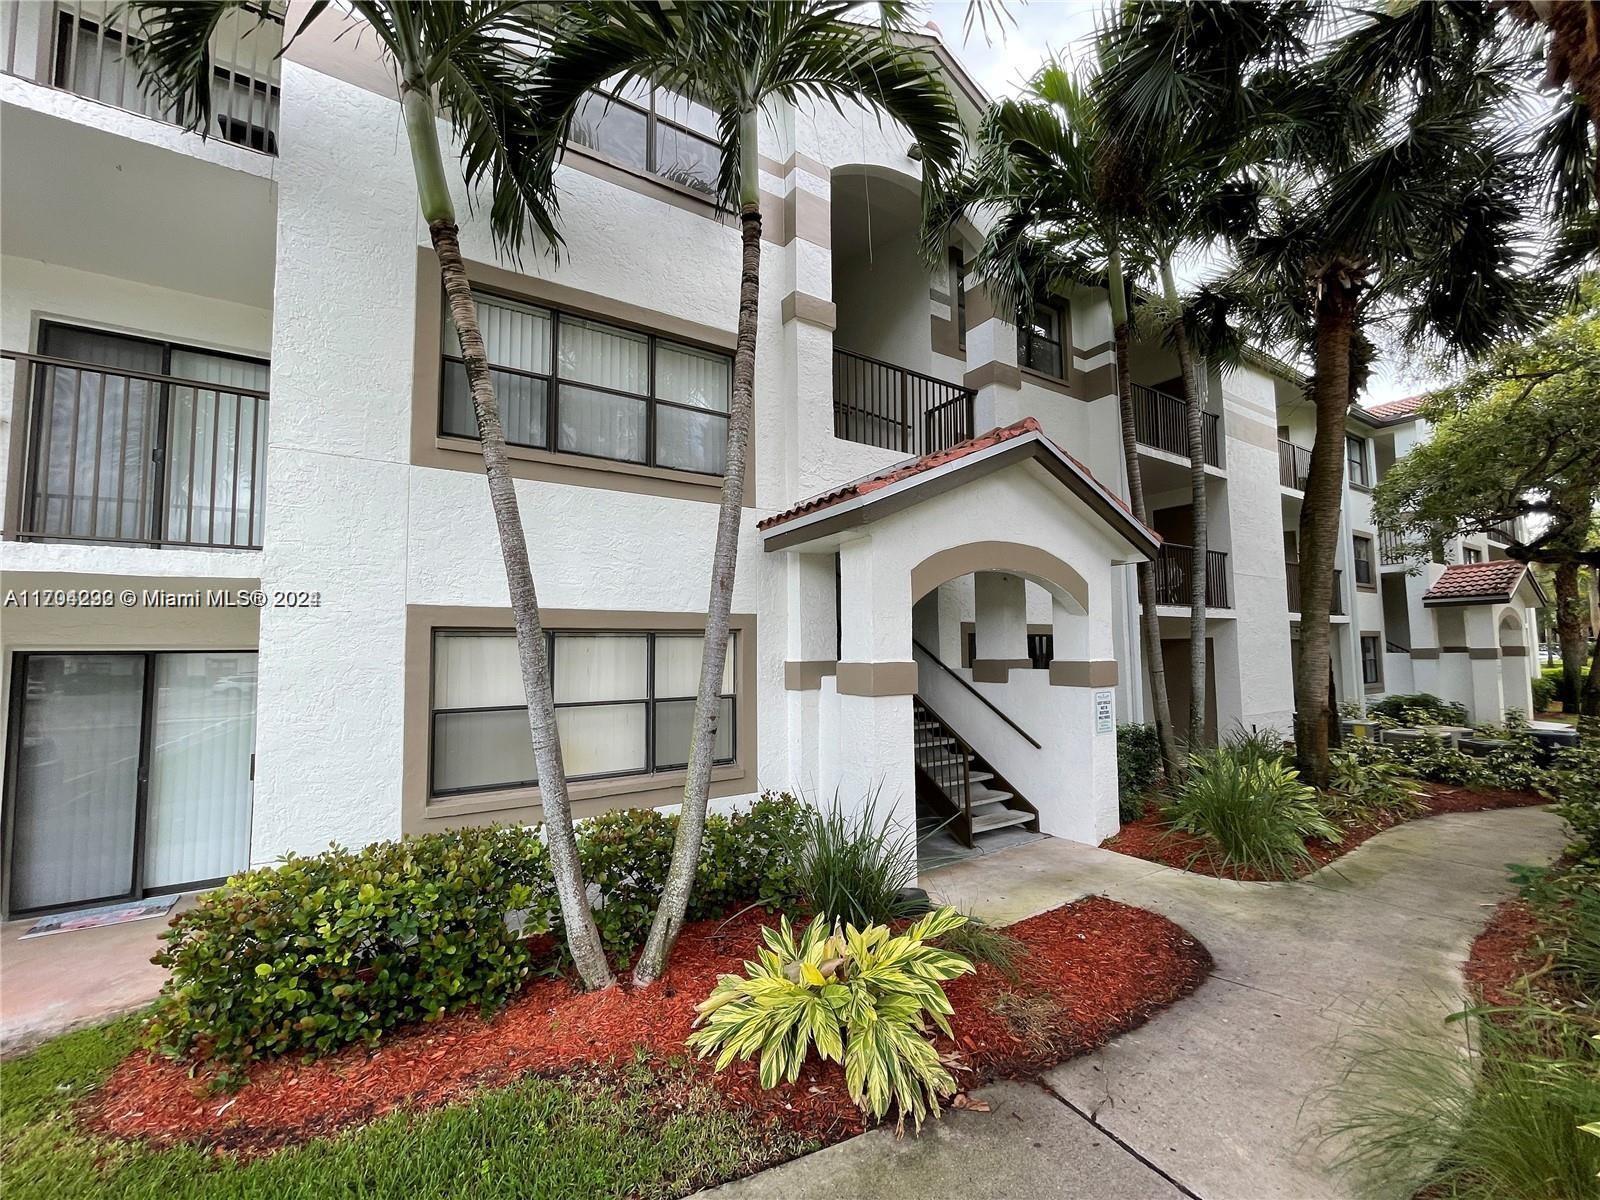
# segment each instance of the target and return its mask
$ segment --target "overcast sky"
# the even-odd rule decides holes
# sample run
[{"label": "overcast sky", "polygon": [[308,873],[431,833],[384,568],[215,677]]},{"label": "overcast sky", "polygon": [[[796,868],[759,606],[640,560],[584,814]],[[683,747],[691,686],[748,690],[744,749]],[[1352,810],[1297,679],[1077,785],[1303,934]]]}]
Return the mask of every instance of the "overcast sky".
[{"label": "overcast sky", "polygon": [[[1050,53],[1077,59],[1087,54],[1102,0],[1008,0],[1007,7],[1011,20],[1001,32],[990,22],[990,41],[986,44],[981,29],[975,25],[968,39],[964,30],[968,7],[967,0],[933,0],[925,5],[928,20],[973,77],[992,96],[1014,94]],[[1389,354],[1380,358],[1374,377],[1360,401],[1366,405],[1412,394],[1442,382],[1423,364],[1402,364]]]}]

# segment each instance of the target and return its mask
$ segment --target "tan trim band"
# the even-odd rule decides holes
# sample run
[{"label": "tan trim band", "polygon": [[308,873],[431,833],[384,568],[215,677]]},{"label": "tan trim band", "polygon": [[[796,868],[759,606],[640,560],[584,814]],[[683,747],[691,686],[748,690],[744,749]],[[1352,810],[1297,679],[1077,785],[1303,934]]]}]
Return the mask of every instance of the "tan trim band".
[{"label": "tan trim band", "polygon": [[1278,442],[1277,430],[1275,426],[1245,414],[1237,408],[1229,408],[1224,418],[1226,436],[1239,440],[1266,450],[1276,451]]},{"label": "tan trim band", "polygon": [[835,675],[837,664],[836,660],[786,660],[784,666],[784,686],[787,691],[807,691],[820,689],[823,678]]},{"label": "tan trim band", "polygon": [[797,320],[831,331],[837,328],[837,308],[833,302],[803,292],[795,291],[785,296],[781,302],[781,318],[784,323]]},{"label": "tan trim band", "polygon": [[1069,393],[1081,399],[1090,400],[1112,394],[1116,391],[1116,374],[1114,362],[1108,362],[1096,367],[1085,370],[1074,365],[1069,372]]},{"label": "tan trim band", "polygon": [[1501,647],[1501,655],[1508,657],[1527,657],[1529,653],[1528,649],[1526,645],[1507,645]]},{"label": "tan trim band", "polygon": [[1022,379],[1021,369],[1016,366],[991,360],[965,373],[962,382],[965,387],[975,390],[994,384],[1010,388],[1020,388]]},{"label": "tan trim band", "polygon": [[918,673],[915,661],[894,661],[890,662],[838,662],[836,672],[837,693],[844,695],[879,697],[914,695],[917,689]]},{"label": "tan trim band", "polygon": [[1440,650],[1437,648],[1425,647],[1414,648],[1409,651],[1410,658],[1414,660],[1437,660],[1440,656]]},{"label": "tan trim band", "polygon": [[1031,384],[1052,392],[1075,398],[1080,398],[1068,381],[1025,367],[1020,368],[1021,382]]},{"label": "tan trim band", "polygon": [[981,571],[998,571],[1015,573],[1054,585],[1073,599],[1086,613],[1089,609],[1089,591],[1084,577],[1068,564],[1038,547],[1003,541],[971,542],[935,553],[911,570],[911,587],[913,604],[943,583]]},{"label": "tan trim band", "polygon": [[[495,821],[536,822],[543,818],[537,786],[431,799],[429,775],[433,632],[437,629],[510,630],[513,622],[509,607],[407,605],[406,609],[401,814],[403,834]],[[711,797],[737,796],[755,791],[758,737],[757,672],[757,618],[752,614],[730,615],[730,629],[739,634],[734,665],[737,761],[712,769]],[[619,808],[655,806],[680,802],[686,774],[682,769],[611,779],[573,782],[569,788],[575,817],[586,817]],[[675,612],[542,609],[544,627],[554,630],[703,631],[705,614]]]},{"label": "tan trim band", "polygon": [[1118,663],[1114,660],[1071,661],[1065,660],[1055,660],[1049,664],[1049,682],[1052,686],[1071,687],[1103,687],[1116,685],[1119,677]]},{"label": "tan trim band", "polygon": [[1468,653],[1469,659],[1483,661],[1501,659],[1501,651],[1499,647],[1494,648],[1469,648]]},{"label": "tan trim band", "polygon": [[1025,659],[974,659],[971,664],[974,681],[982,683],[1007,683],[1011,670],[1032,669],[1032,660]]},{"label": "tan trim band", "polygon": [[1447,645],[1440,648],[1443,653],[1469,653],[1469,647],[1462,645]]}]

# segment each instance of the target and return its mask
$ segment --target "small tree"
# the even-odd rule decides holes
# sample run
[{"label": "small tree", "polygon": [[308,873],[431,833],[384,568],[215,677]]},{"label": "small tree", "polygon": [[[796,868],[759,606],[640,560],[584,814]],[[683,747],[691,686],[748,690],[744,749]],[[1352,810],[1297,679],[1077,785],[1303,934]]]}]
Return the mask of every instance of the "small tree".
[{"label": "small tree", "polygon": [[1506,548],[1509,558],[1555,567],[1557,618],[1567,685],[1586,715],[1600,715],[1600,663],[1591,658],[1587,681],[1578,687],[1583,650],[1579,567],[1600,568],[1600,365],[1600,283],[1589,284],[1576,308],[1552,321],[1531,338],[1496,351],[1453,386],[1430,396],[1419,414],[1434,424],[1431,438],[1396,463],[1375,490],[1375,514],[1380,530],[1400,538],[1418,558],[1443,538],[1516,524],[1518,539]]},{"label": "small tree", "polygon": [[[517,498],[508,465],[503,427],[476,308],[459,245],[459,232],[437,125],[442,114],[458,140],[462,175],[468,186],[488,188],[490,228],[499,247],[515,255],[533,230],[550,245],[558,244],[552,176],[529,116],[526,51],[543,33],[530,4],[469,1],[457,3],[347,0],[347,7],[370,30],[393,68],[423,216],[440,264],[451,317],[459,336],[507,581],[550,858],[570,951],[586,987],[607,987],[613,979],[595,926],[579,864],[552,694],[546,641]],[[211,39],[222,19],[237,9],[265,21],[267,6],[238,0],[134,0],[143,40],[131,42],[130,54],[142,76],[170,102],[189,128],[205,133],[211,124],[212,78]],[[298,28],[327,14],[327,0],[316,0]],[[385,125],[368,131],[372,138],[390,141],[395,131]]]},{"label": "small tree", "polygon": [[956,107],[933,64],[897,36],[905,6],[881,2],[876,24],[850,20],[862,5],[854,0],[771,0],[765,3],[683,3],[601,0],[562,6],[551,44],[531,82],[537,124],[549,156],[559,156],[581,102],[602,84],[618,89],[638,81],[669,89],[716,112],[722,149],[717,196],[738,215],[743,239],[737,330],[724,479],[719,509],[701,670],[691,736],[687,778],[671,867],[649,939],[634,969],[634,982],[644,986],[659,977],[683,923],[703,837],[735,574],[754,390],[762,228],[758,147],[761,112],[771,102],[871,106],[906,128],[919,148],[929,182],[954,163],[962,140]]}]

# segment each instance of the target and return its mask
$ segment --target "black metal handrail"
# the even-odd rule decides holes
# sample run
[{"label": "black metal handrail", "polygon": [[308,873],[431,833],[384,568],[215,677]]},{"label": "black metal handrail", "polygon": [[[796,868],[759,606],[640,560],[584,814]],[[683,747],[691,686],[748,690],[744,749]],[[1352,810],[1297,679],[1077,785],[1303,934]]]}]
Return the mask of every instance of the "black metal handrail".
[{"label": "black metal handrail", "polygon": [[0,356],[18,363],[13,410],[23,437],[20,511],[13,534],[27,539],[155,546],[260,549],[263,533],[269,392],[239,385],[169,376],[44,355],[5,351]]},{"label": "black metal handrail", "polygon": [[[1142,444],[1185,458],[1189,455],[1187,408],[1181,399],[1145,385],[1132,384],[1136,440]],[[1216,413],[1202,412],[1202,436],[1204,460],[1209,465],[1220,466],[1220,419]]]},{"label": "black metal handrail", "polygon": [[971,791],[971,764],[976,751],[919,696],[913,699],[913,736],[914,764],[958,810],[955,834],[960,841],[969,847],[973,846]]},{"label": "black metal handrail", "polygon": [[[1300,613],[1301,595],[1299,572],[1299,564],[1295,562],[1285,562],[1288,610],[1294,614]],[[1333,570],[1333,588],[1330,611],[1330,615],[1343,615],[1342,570],[1337,569]]]},{"label": "black metal handrail", "polygon": [[[1187,607],[1191,604],[1190,576],[1194,547],[1166,541],[1159,549],[1153,564],[1156,581],[1157,604]],[[1206,569],[1206,608],[1226,609],[1231,607],[1227,575],[1227,553],[1208,549]]]},{"label": "black metal handrail", "polygon": [[835,437],[918,456],[943,450],[974,435],[974,390],[847,350],[835,349],[833,363]]},{"label": "black metal handrail", "polygon": [[1311,454],[1310,450],[1285,439],[1278,439],[1280,485],[1296,490],[1304,491],[1309,474]]},{"label": "black metal handrail", "polygon": [[1004,723],[1036,749],[1042,749],[1041,743],[1029,734],[957,672],[942,661],[937,654],[919,641],[913,640],[914,648],[921,651],[937,666],[965,689]]}]

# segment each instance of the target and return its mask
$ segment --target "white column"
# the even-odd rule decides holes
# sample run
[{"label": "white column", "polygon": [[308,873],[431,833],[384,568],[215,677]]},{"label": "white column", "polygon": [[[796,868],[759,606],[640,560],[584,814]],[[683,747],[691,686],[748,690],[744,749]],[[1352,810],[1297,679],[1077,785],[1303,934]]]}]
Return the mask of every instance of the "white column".
[{"label": "white column", "polygon": [[1005,683],[1010,669],[1027,665],[1027,620],[1025,580],[1021,576],[995,572],[978,572],[975,577],[975,618],[976,644],[973,665],[974,679],[980,682]]}]

